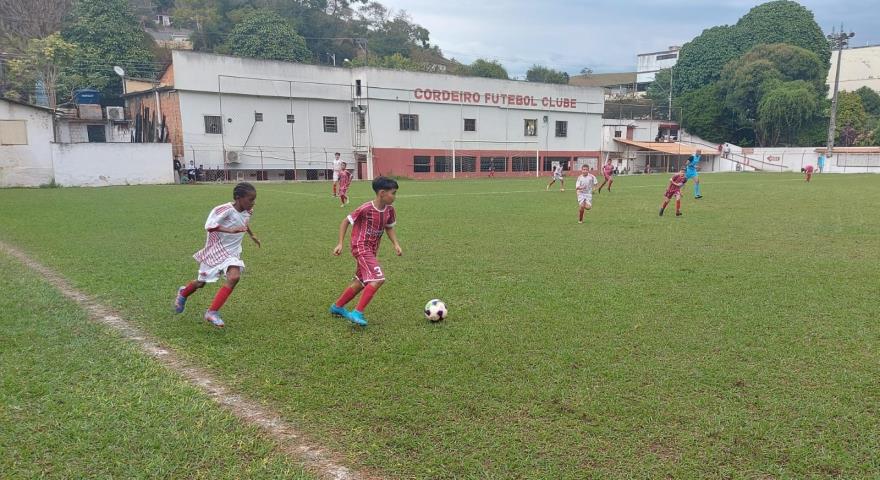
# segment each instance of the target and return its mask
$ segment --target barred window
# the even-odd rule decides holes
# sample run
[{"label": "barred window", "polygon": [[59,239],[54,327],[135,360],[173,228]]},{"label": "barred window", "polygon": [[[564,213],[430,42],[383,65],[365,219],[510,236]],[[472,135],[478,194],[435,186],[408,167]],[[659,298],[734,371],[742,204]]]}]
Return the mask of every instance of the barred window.
[{"label": "barred window", "polygon": [[475,132],[476,130],[476,119],[470,119],[466,118],[465,120],[464,118],[464,131],[471,132]]},{"label": "barred window", "polygon": [[323,116],[323,128],[325,133],[337,133],[338,131],[337,117],[333,116]]},{"label": "barred window", "polygon": [[419,131],[419,121],[418,115],[414,114],[399,114],[400,131]]},{"label": "barred window", "polygon": [[456,156],[455,171],[458,172],[475,172],[476,168],[476,157],[472,156]]},{"label": "barred window", "polygon": [[567,137],[567,121],[555,121],[555,137]]},{"label": "barred window", "polygon": [[414,173],[428,173],[431,171],[430,166],[431,156],[414,156],[413,169]]},{"label": "barred window", "polygon": [[434,156],[434,172],[451,172],[451,162],[450,157],[444,156]]},{"label": "barred window", "polygon": [[517,172],[528,171],[536,171],[537,165],[536,166],[537,161],[536,157],[524,157],[516,156],[511,158],[511,171]]},{"label": "barred window", "polygon": [[488,172],[491,165],[494,165],[494,170],[497,172],[503,172],[507,170],[507,157],[480,157],[480,172]]},{"label": "barred window", "polygon": [[222,134],[222,121],[221,116],[206,115],[204,116],[205,128],[205,134]]}]

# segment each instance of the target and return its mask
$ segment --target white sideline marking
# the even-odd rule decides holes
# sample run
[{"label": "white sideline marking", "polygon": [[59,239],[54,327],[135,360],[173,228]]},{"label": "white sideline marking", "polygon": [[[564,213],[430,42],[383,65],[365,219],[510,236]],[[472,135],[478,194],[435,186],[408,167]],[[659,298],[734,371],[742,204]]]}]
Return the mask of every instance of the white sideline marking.
[{"label": "white sideline marking", "polygon": [[75,289],[61,274],[38,262],[16,247],[0,241],[0,250],[37,273],[65,296],[74,301],[87,312],[92,321],[111,328],[136,345],[145,353],[160,364],[183,377],[188,383],[204,392],[215,402],[243,422],[257,427],[272,440],[276,442],[279,450],[321,478],[336,480],[369,480],[381,478],[377,474],[351,470],[337,459],[343,458],[338,454],[329,451],[311,441],[290,424],[284,421],[278,413],[232,390],[206,370],[186,361],[173,350],[162,346],[158,340],[127,321],[116,312],[90,296]]}]

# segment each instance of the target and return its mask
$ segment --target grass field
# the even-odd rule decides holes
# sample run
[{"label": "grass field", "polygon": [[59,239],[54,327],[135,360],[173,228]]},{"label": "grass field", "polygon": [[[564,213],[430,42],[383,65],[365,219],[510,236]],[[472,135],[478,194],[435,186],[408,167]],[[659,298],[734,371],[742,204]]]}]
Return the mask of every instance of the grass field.
[{"label": "grass field", "polygon": [[[252,226],[264,245],[259,251],[245,238],[246,273],[223,311],[228,328],[214,331],[200,320],[217,286],[196,293],[182,317],[170,313],[174,291],[197,272],[191,254],[204,244],[203,222],[210,208],[231,198],[232,185],[174,186],[0,191],[0,237],[64,273],[79,288],[88,291],[248,395],[271,404],[305,432],[348,457],[352,466],[366,466],[400,478],[599,478],[716,477],[723,478],[880,477],[880,325],[877,321],[880,236],[880,176],[819,175],[808,185],[796,174],[703,174],[705,198],[695,202],[686,186],[683,218],[656,215],[669,176],[619,177],[613,193],[596,195],[585,224],[579,226],[571,176],[565,193],[543,191],[546,179],[445,182],[402,182],[396,205],[403,257],[394,257],[386,240],[379,255],[389,280],[366,311],[371,326],[359,330],[325,312],[355,271],[351,256],[331,257],[338,225],[347,209],[340,209],[327,184],[260,185]],[[420,314],[425,301],[437,297],[447,302],[452,316],[441,324],[428,324]],[[353,184],[353,207],[371,197],[367,183]],[[43,312],[29,316],[42,329],[52,329]]]}]

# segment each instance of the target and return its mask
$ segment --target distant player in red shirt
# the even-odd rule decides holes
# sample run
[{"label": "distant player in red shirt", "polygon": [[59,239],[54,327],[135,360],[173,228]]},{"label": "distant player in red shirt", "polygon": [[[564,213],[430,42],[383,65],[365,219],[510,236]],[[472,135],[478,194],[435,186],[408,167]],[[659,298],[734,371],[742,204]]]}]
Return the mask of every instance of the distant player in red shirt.
[{"label": "distant player in red shirt", "polygon": [[179,288],[175,303],[175,313],[183,313],[188,297],[207,283],[216,282],[222,276],[226,276],[226,283],[218,291],[211,305],[204,315],[204,320],[221,329],[225,325],[218,312],[236,286],[246,265],[240,259],[242,250],[241,243],[246,232],[259,248],[261,243],[251,230],[249,224],[256,198],[256,190],[250,183],[242,182],[235,186],[233,192],[234,201],[217,206],[210,213],[205,224],[207,235],[205,247],[192,256],[200,264],[198,278]]},{"label": "distant player in red shirt", "polygon": [[495,172],[494,163],[490,163],[488,170],[488,176],[489,178],[493,178],[495,174]]},{"label": "distant player in red shirt", "polygon": [[346,169],[347,165],[346,162],[341,162],[341,169],[338,175],[338,194],[340,198],[341,202],[341,207],[349,203],[347,192],[352,180],[352,173]]},{"label": "distant player in red shirt", "polygon": [[[396,223],[396,214],[392,205],[395,199],[399,184],[393,179],[381,176],[373,180],[372,187],[376,195],[375,199],[363,204],[345,218],[340,225],[338,243],[334,249],[333,254],[338,257],[342,252],[344,239],[348,226],[352,225],[351,240],[351,252],[357,263],[355,277],[335,303],[331,305],[329,310],[331,314],[343,317],[360,326],[368,325],[363,312],[385,280],[384,273],[376,257],[382,235],[386,232],[397,255],[402,255],[402,251],[393,228]],[[354,310],[349,312],[343,307],[363,290],[363,294]]]},{"label": "distant player in red shirt", "polygon": [[604,178],[603,182],[599,187],[597,193],[601,193],[602,188],[607,184],[609,194],[611,191],[611,187],[613,183],[613,172],[614,168],[612,164],[612,160],[608,159],[606,164],[602,166],[602,171]]},{"label": "distant player in red shirt", "polygon": [[800,170],[804,173],[805,173],[805,181],[810,183],[812,175],[814,171],[814,167],[811,165],[806,165],[805,167]]},{"label": "distant player in red shirt", "polygon": [[670,183],[664,195],[664,200],[660,208],[659,216],[663,216],[665,209],[672,198],[674,197],[676,201],[675,205],[676,209],[676,216],[681,216],[681,187],[687,182],[684,170],[679,170],[677,174],[670,179]]}]

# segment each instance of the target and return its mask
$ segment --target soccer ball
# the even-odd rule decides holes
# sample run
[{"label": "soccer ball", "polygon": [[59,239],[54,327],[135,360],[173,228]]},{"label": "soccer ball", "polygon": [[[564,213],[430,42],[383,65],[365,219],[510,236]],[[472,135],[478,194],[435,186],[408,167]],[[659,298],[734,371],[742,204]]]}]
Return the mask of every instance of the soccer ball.
[{"label": "soccer ball", "polygon": [[444,302],[438,299],[431,299],[426,305],[424,311],[426,318],[432,322],[438,322],[444,320],[448,315],[448,310]]}]

